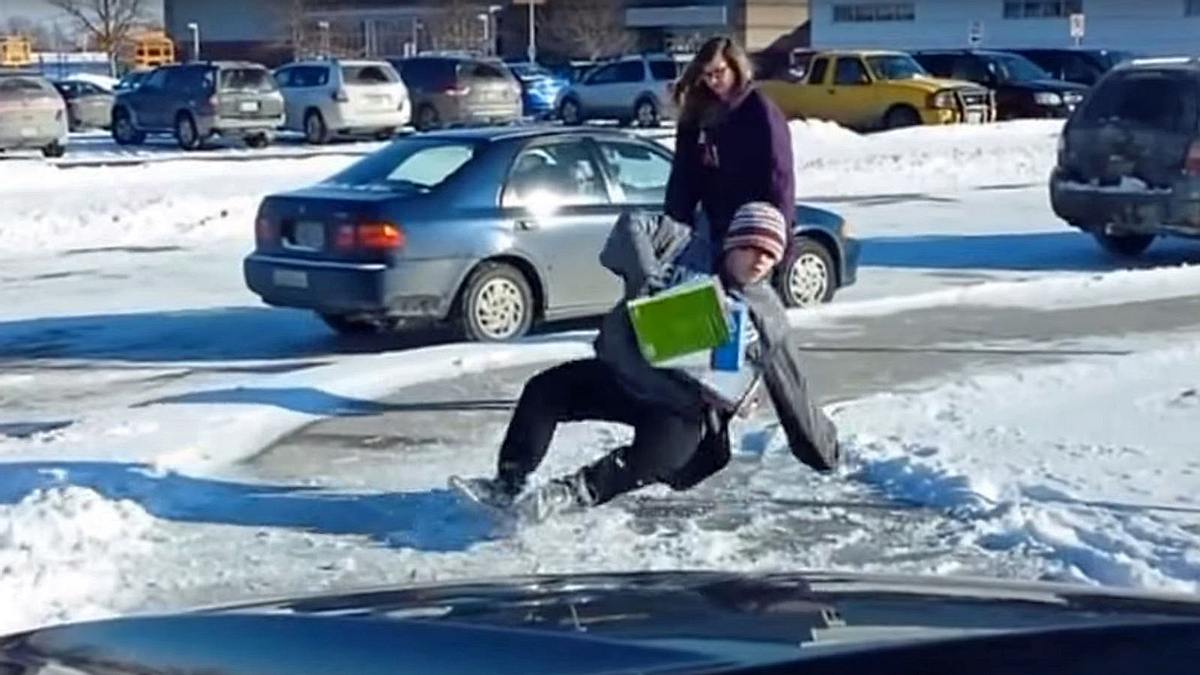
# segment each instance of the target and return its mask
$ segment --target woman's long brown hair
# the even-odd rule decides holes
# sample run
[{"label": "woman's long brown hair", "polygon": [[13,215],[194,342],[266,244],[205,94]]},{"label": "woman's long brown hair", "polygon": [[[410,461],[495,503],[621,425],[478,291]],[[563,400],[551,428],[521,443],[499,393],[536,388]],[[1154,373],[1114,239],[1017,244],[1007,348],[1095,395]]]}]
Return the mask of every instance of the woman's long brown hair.
[{"label": "woman's long brown hair", "polygon": [[680,124],[693,124],[702,119],[719,101],[704,81],[703,71],[719,54],[723,57],[734,74],[736,82],[735,87],[740,90],[750,84],[753,72],[751,64],[744,50],[729,37],[712,37],[703,44],[696,55],[684,70],[674,88],[673,96],[680,113]]}]

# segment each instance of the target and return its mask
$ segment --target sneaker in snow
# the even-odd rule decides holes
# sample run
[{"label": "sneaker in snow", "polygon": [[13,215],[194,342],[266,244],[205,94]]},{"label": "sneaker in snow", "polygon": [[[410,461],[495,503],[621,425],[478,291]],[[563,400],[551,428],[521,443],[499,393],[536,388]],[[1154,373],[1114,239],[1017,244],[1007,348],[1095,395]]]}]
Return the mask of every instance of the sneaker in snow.
[{"label": "sneaker in snow", "polygon": [[552,480],[528,493],[517,501],[514,508],[522,519],[532,522],[540,522],[556,514],[580,510],[591,505],[593,500],[582,478],[578,473]]},{"label": "sneaker in snow", "polygon": [[497,509],[507,509],[513,505],[516,496],[499,478],[462,478],[458,476],[452,476],[449,480],[450,487],[475,502]]}]

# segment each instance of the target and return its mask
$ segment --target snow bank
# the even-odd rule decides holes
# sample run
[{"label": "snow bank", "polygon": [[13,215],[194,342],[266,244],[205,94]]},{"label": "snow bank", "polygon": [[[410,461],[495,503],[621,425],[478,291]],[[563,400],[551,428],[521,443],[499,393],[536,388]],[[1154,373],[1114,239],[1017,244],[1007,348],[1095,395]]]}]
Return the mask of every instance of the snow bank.
[{"label": "snow bank", "polygon": [[[62,169],[42,162],[11,161],[0,164],[5,179],[0,186],[0,254],[128,244],[148,245],[250,237],[254,215],[260,199],[270,193],[314,183],[355,161],[355,157],[325,156],[318,157],[237,161],[178,159],[141,165]],[[792,122],[798,196],[870,195],[957,189],[972,186],[1043,181],[1052,167],[1059,122],[1036,121],[965,127],[924,127],[863,136],[827,122]]]},{"label": "snow bank", "polygon": [[896,499],[945,509],[972,524],[966,544],[994,553],[1016,551],[1045,560],[1053,576],[1102,584],[1200,592],[1200,461],[1195,452],[1196,419],[1200,419],[1200,352],[1192,339],[1187,346],[1141,353],[1115,360],[1089,359],[1067,364],[973,376],[916,395],[883,394],[845,405],[834,413],[850,447],[851,472]]},{"label": "snow bank", "polygon": [[149,550],[155,520],[133,502],[108,500],[88,489],[68,486],[35,491],[11,506],[0,506],[0,593],[4,598],[0,615],[0,634],[51,622],[95,618],[113,614],[110,600],[135,583],[140,567],[132,562]]},{"label": "snow bank", "polygon": [[870,195],[957,190],[961,188],[1045,182],[1054,166],[1057,140],[1062,126],[1062,120],[1031,120],[975,126],[917,127],[861,136],[826,121],[791,122],[798,197]]}]

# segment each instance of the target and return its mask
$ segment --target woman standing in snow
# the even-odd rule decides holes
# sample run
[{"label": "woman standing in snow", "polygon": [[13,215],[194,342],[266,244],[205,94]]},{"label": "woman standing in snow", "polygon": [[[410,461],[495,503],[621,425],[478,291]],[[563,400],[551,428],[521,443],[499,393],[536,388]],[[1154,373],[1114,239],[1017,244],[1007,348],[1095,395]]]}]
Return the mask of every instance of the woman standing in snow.
[{"label": "woman standing in snow", "polygon": [[665,213],[675,220],[695,225],[696,206],[701,206],[709,224],[709,237],[718,250],[736,209],[745,203],[763,201],[774,205],[786,217],[790,242],[795,209],[794,167],[790,132],[785,117],[775,104],[751,85],[752,69],[744,51],[728,37],[717,37],[707,41],[684,71],[675,88],[675,102],[680,111],[675,156],[666,192]]}]

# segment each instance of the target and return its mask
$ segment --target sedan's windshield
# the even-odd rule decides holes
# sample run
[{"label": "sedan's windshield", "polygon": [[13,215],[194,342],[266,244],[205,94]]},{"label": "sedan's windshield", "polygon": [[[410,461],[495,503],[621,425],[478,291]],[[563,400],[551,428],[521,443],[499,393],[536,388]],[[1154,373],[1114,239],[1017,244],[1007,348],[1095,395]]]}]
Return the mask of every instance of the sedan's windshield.
[{"label": "sedan's windshield", "polygon": [[1013,82],[1024,82],[1038,80],[1054,79],[1049,73],[1024,57],[1016,55],[998,55],[990,58],[988,68],[992,70],[1000,81]]},{"label": "sedan's windshield", "polygon": [[905,55],[889,55],[885,56],[868,56],[866,60],[875,78],[881,80],[902,80],[929,76],[926,70],[912,57]]},{"label": "sedan's windshield", "polygon": [[397,142],[384,150],[360,161],[325,182],[341,186],[427,192],[442,184],[474,157],[476,146],[470,143],[429,139],[406,139]]}]

